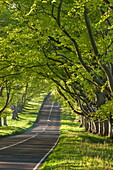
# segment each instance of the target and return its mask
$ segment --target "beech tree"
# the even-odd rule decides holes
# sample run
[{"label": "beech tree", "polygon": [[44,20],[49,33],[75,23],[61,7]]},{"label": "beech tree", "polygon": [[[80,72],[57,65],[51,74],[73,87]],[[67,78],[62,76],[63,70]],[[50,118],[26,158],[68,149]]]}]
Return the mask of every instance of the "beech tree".
[{"label": "beech tree", "polygon": [[[6,2],[7,6],[5,6],[5,0],[4,3],[2,1],[2,7],[3,7],[0,13],[0,18],[1,26],[0,31],[1,35],[0,40],[0,71],[0,118],[0,125],[7,125],[6,120],[6,118],[11,111],[9,111],[11,107],[13,110],[13,119],[16,119],[18,116],[18,112],[21,112],[27,100],[33,98],[34,94],[39,93],[40,89],[44,91],[45,82],[44,78],[39,81],[39,79],[36,72],[35,74],[32,68],[33,63],[33,58],[30,58],[32,53],[35,53],[34,49],[31,50],[29,49],[31,42],[28,47],[24,40],[26,39],[26,42],[30,40],[31,40],[32,36],[30,39],[29,36],[24,36],[27,35],[27,31],[23,36],[23,33],[20,37],[21,31],[25,25],[18,21],[19,16],[13,15],[10,11],[10,10],[14,12],[15,6],[11,5],[8,1]],[[4,121],[4,123],[2,123],[2,122],[2,117]],[[17,27],[18,23],[20,25]],[[35,40],[34,43],[35,45]],[[36,67],[35,65],[34,68]],[[36,82],[38,83],[33,83]]]},{"label": "beech tree", "polygon": [[[5,25],[3,29],[6,33],[3,38],[10,50],[10,55],[9,60],[13,68],[19,69],[23,72],[25,71],[35,72],[38,76],[51,82],[51,89],[53,85],[55,92],[61,96],[69,105],[75,113],[82,116],[82,118],[87,119],[89,123],[84,122],[87,130],[91,131],[91,126],[96,127],[92,129],[96,133],[100,133],[100,129],[97,130],[96,126],[96,122],[103,123],[105,119],[109,121],[110,132],[111,138],[113,134],[112,131],[113,116],[112,112],[113,90],[113,56],[112,47],[113,41],[112,24],[113,20],[112,16],[113,10],[113,2],[109,0],[84,0],[80,1],[74,0],[69,1],[57,0],[45,0],[25,1],[21,0],[8,1],[7,10],[10,12],[12,21],[6,25]],[[80,108],[81,109],[77,111],[75,101]],[[5,63],[8,63],[7,58]]]}]

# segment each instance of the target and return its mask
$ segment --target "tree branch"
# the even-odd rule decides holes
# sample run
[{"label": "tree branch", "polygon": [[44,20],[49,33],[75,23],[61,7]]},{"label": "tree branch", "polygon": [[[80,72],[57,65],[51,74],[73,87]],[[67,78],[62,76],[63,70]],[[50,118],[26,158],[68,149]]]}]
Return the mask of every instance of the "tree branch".
[{"label": "tree branch", "polygon": [[76,110],[75,109],[71,103],[67,98],[58,87],[57,90],[62,97],[67,101],[70,107],[73,111],[79,115],[83,115],[83,113],[81,112],[79,112]]},{"label": "tree branch", "polygon": [[91,26],[88,15],[88,10],[86,7],[84,10],[84,14],[86,25],[88,32],[91,44],[93,48],[95,55],[98,56],[99,54],[98,53],[98,49],[96,45],[96,43],[93,35]]},{"label": "tree branch", "polygon": [[64,0],[60,0],[59,6],[58,7],[57,20],[58,25],[60,26],[60,21],[61,9],[63,1]]}]

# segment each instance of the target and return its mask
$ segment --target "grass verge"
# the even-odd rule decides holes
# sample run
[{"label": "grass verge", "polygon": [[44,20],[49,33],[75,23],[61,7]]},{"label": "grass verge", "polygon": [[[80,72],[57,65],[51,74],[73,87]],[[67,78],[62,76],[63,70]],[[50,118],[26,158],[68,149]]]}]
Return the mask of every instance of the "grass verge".
[{"label": "grass verge", "polygon": [[45,96],[43,93],[42,95],[39,96],[41,97],[35,98],[34,98],[26,104],[26,105],[22,113],[19,113],[19,118],[17,120],[13,120],[11,119],[11,115],[7,118],[8,120],[8,126],[4,126],[0,127],[0,138],[8,136],[13,135],[21,134],[25,132],[31,127],[32,127],[35,122],[36,118],[37,118],[40,107],[43,102],[43,100]]},{"label": "grass verge", "polygon": [[79,128],[79,124],[75,118],[71,113],[62,113],[61,127],[61,131],[60,140],[58,144],[54,150],[49,156],[46,160],[42,167],[41,166],[40,170],[112,170],[113,168],[113,144],[111,143],[107,143],[106,138],[107,137],[102,137],[85,132],[83,128]]}]

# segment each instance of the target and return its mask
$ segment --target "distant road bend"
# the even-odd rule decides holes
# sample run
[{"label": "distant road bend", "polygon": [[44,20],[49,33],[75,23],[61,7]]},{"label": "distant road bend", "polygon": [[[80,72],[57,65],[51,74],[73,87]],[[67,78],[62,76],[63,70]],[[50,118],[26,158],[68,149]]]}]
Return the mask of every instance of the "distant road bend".
[{"label": "distant road bend", "polygon": [[57,103],[52,103],[52,101],[48,98],[47,98],[42,107],[39,114],[39,118],[37,120],[35,124],[27,133],[20,135],[13,136],[1,139],[0,140],[0,170],[35,170],[39,169],[44,161],[44,160],[54,148],[56,145],[59,139],[60,127],[60,116],[61,112],[60,107]]}]

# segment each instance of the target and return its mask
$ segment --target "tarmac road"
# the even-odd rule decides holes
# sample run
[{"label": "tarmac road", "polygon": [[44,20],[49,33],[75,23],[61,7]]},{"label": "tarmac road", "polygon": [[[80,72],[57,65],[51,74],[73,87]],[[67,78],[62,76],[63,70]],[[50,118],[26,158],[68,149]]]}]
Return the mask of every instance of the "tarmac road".
[{"label": "tarmac road", "polygon": [[60,107],[57,103],[52,103],[50,99],[47,99],[44,104],[40,111],[39,115],[40,115],[34,126],[27,133],[20,135],[18,135],[1,139],[0,140],[0,170],[36,170],[40,168],[45,159],[52,150],[53,150],[59,139],[60,127],[60,116],[61,112]]}]

